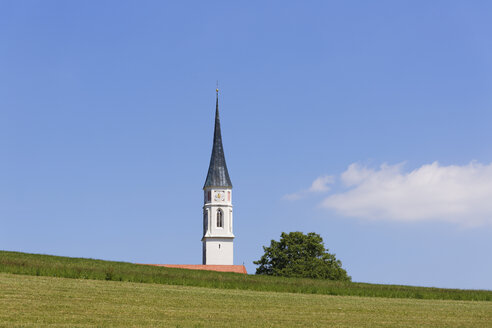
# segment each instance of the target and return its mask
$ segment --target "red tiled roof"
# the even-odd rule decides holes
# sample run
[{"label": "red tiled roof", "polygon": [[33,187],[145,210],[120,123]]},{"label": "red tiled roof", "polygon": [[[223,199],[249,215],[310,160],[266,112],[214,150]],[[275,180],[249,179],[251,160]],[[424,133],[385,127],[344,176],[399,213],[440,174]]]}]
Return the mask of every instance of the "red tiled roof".
[{"label": "red tiled roof", "polygon": [[162,264],[147,264],[145,265],[161,266],[171,268],[176,268],[196,270],[218,271],[221,272],[232,272],[237,273],[248,274],[244,265],[184,265]]}]

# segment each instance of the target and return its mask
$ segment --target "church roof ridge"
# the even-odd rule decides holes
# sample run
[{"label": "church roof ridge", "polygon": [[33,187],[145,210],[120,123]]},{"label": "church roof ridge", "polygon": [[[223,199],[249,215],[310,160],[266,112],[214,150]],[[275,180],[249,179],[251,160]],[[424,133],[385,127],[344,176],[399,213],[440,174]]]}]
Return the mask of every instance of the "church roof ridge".
[{"label": "church roof ridge", "polygon": [[214,132],[213,147],[210,162],[209,168],[206,180],[203,188],[212,187],[221,187],[232,188],[232,185],[227,168],[222,141],[220,125],[219,109],[218,100],[218,88],[216,91],[216,102],[215,123]]}]

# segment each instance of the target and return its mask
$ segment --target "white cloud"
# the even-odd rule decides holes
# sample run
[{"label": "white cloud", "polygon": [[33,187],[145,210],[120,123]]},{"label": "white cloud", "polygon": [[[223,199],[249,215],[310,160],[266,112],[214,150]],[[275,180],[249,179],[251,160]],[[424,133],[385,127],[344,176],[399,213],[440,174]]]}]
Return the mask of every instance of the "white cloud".
[{"label": "white cloud", "polygon": [[314,181],[311,186],[308,190],[310,192],[325,192],[330,190],[329,184],[335,183],[334,182],[334,177],[332,176],[321,176],[314,180]]},{"label": "white cloud", "polygon": [[300,191],[295,193],[284,195],[283,199],[290,200],[297,200],[302,198],[309,193],[313,193],[326,192],[330,190],[330,189],[329,185],[334,183],[334,177],[332,176],[325,175],[319,177],[315,179],[309,189],[303,190]]},{"label": "white cloud", "polygon": [[349,190],[331,195],[322,202],[323,207],[332,209],[345,216],[376,220],[381,219],[401,221],[413,221],[434,220],[449,221],[467,225],[492,224],[492,164],[486,165],[474,162],[463,166],[441,166],[436,162],[416,169],[410,172],[403,172],[403,165],[382,165],[377,171],[357,164],[351,164],[346,171],[341,174],[341,181]]}]

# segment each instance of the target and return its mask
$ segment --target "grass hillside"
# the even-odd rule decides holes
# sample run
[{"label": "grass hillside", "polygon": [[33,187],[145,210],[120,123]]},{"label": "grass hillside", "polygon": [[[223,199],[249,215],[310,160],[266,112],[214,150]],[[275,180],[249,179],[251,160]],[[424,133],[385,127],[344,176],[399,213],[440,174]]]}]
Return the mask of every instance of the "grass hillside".
[{"label": "grass hillside", "polygon": [[68,279],[49,277],[41,277],[0,273],[0,327],[7,327],[283,327],[406,327],[410,328],[445,327],[490,327],[492,320],[492,304],[488,302],[376,298],[283,293],[223,289],[78,279]]},{"label": "grass hillside", "polygon": [[116,262],[79,258],[74,258],[13,252],[0,251],[0,272],[26,275],[60,277],[80,279],[101,280],[188,286],[257,291],[282,292],[313,294],[370,297],[425,299],[487,301],[492,301],[492,291],[447,289],[391,285],[386,285],[306,279],[259,276],[217,272],[188,270],[149,266],[120,262]]}]

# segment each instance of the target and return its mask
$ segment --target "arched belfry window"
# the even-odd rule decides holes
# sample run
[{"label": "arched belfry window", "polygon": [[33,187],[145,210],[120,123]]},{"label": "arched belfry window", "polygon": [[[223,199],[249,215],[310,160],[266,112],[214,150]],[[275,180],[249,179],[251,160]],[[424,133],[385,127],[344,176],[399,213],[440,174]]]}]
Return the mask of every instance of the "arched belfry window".
[{"label": "arched belfry window", "polygon": [[217,227],[219,228],[223,228],[223,211],[220,209],[218,209],[217,212]]},{"label": "arched belfry window", "polygon": [[207,233],[209,224],[208,223],[209,219],[208,221],[208,210],[206,210],[204,211],[203,226],[203,234],[205,235]]}]

